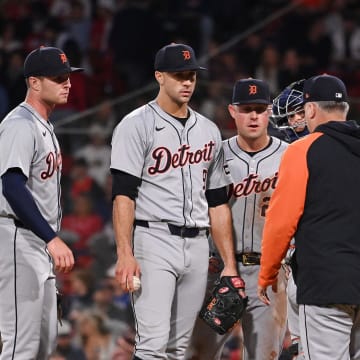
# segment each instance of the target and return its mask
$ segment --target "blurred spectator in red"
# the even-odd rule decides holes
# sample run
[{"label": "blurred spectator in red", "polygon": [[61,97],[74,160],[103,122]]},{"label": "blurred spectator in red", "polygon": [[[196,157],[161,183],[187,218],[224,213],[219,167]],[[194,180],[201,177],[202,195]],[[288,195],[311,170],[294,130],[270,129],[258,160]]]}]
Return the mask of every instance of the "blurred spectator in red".
[{"label": "blurred spectator in red", "polygon": [[98,0],[95,10],[95,15],[91,25],[90,48],[98,50],[100,53],[104,53],[108,51],[109,41],[109,35],[112,25],[113,15],[116,9],[114,0]]},{"label": "blurred spectator in red", "polygon": [[80,194],[84,193],[88,195],[91,199],[94,206],[95,211],[103,211],[104,203],[104,194],[103,190],[89,174],[88,165],[84,158],[78,158],[73,161],[72,165],[71,170],[68,176],[64,178],[62,182],[63,196],[62,195],[64,209],[63,207],[64,214],[68,214],[72,210],[71,205],[74,199]]},{"label": "blurred spectator in red", "polygon": [[85,193],[81,193],[73,198],[73,208],[72,212],[62,218],[62,230],[74,232],[78,237],[79,240],[70,245],[74,253],[75,261],[77,267],[89,267],[92,261],[92,257],[89,250],[88,241],[92,235],[102,230],[103,226],[103,221],[100,215],[94,212],[93,207],[93,203],[90,196]]},{"label": "blurred spectator in red", "polygon": [[89,105],[96,105],[106,96],[125,92],[124,91],[124,84],[115,75],[112,54],[109,48],[109,36],[113,21],[113,16],[116,9],[114,0],[99,0],[96,5],[94,18],[92,22],[89,48],[88,55],[90,70],[87,87],[87,93]]}]

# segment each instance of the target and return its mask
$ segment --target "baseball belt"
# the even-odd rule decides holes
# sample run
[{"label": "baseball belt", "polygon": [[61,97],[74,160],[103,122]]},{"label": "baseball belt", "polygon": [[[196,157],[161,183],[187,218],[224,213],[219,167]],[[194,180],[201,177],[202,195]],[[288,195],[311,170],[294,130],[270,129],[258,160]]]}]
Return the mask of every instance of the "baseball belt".
[{"label": "baseball belt", "polygon": [[14,223],[16,227],[25,229],[29,230],[29,228],[24,225],[21,221],[17,219],[13,219],[14,221]]},{"label": "baseball belt", "polygon": [[244,266],[259,265],[260,265],[261,253],[255,252],[244,252],[242,253],[237,253],[236,252],[235,257],[237,261],[242,263]]},{"label": "baseball belt", "polygon": [[19,220],[15,218],[12,216],[0,216],[2,218],[4,218],[12,220],[14,224],[16,227],[25,229],[29,230],[30,229]]},{"label": "baseball belt", "polygon": [[[168,223],[167,224],[170,234],[183,237],[192,238],[198,236],[201,230],[205,230],[206,229],[193,227],[191,228],[180,226],[178,226]],[[139,226],[147,228],[149,228],[149,221],[143,220],[135,220],[134,223],[135,226]]]},{"label": "baseball belt", "polygon": [[[260,265],[261,253],[255,252],[244,252],[242,253],[237,253],[235,254],[235,258],[237,262],[241,262],[244,266],[259,265]],[[209,257],[218,257],[219,259],[220,255],[218,253],[214,252],[210,252]]]}]

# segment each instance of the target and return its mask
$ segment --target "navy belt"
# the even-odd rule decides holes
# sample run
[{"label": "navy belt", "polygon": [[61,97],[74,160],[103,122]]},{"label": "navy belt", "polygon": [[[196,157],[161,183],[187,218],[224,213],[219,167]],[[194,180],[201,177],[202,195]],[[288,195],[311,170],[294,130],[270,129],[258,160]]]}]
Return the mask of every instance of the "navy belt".
[{"label": "navy belt", "polygon": [[[167,224],[170,234],[178,236],[185,238],[185,237],[190,238],[191,238],[195,237],[199,235],[201,229],[193,227],[191,228],[180,226],[178,226],[168,223]],[[135,220],[134,223],[135,226],[139,226],[149,228],[149,222],[145,220]]]}]

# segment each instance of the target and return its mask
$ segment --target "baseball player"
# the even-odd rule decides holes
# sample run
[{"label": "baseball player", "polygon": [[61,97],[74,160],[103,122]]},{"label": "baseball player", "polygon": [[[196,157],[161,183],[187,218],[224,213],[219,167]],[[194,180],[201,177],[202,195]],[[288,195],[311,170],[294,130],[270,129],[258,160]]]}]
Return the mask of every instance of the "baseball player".
[{"label": "baseball player", "polygon": [[290,143],[308,134],[309,132],[306,126],[306,123],[304,119],[304,108],[303,91],[304,79],[297,81],[290,84],[273,100],[272,115],[270,119],[274,121],[277,128],[285,134],[285,140]]},{"label": "baseball player", "polygon": [[49,116],[55,105],[66,103],[71,85],[69,76],[71,72],[83,70],[79,68],[72,68],[62,50],[51,47],[42,47],[31,52],[26,58],[24,64],[24,74],[27,86],[26,99],[7,115],[0,125],[0,177],[0,236],[2,247],[0,254],[0,329],[3,345],[1,360],[18,359],[47,359],[55,346],[57,326],[57,305],[54,270],[65,272],[70,271],[74,264],[73,254],[64,242],[56,235],[61,219],[60,194],[61,153]]},{"label": "baseball player", "polygon": [[156,99],[128,114],[115,128],[112,141],[111,169],[113,176],[114,213],[113,220],[117,246],[118,260],[116,266],[116,276],[123,290],[134,291],[133,276],[141,277],[141,289],[133,293],[133,304],[136,323],[136,334],[135,359],[183,359],[195,321],[202,304],[206,287],[209,249],[207,235],[210,224],[213,237],[225,264],[222,275],[237,276],[232,235],[231,213],[227,203],[226,187],[231,181],[227,174],[220,132],[215,124],[190,108],[188,104],[194,91],[198,71],[202,69],[198,64],[192,47],[182,44],[170,44],[160,49],[155,56],[155,78],[159,85],[159,92]]},{"label": "baseball player", "polygon": [[[229,194],[233,221],[236,252],[236,258],[238,262],[238,269],[246,285],[246,292],[249,297],[249,303],[242,319],[243,340],[245,349],[244,359],[261,360],[275,359],[279,356],[286,328],[286,304],[285,281],[279,281],[277,293],[271,291],[272,307],[266,307],[256,297],[258,271],[260,262],[262,231],[267,207],[273,191],[277,184],[278,168],[283,151],[287,148],[287,143],[267,134],[270,112],[270,93],[268,85],[264,81],[256,79],[243,79],[236,82],[233,89],[232,103],[227,107],[236,124],[237,130],[237,135],[224,141],[224,148],[225,156],[233,181]],[[202,360],[220,359],[223,347],[230,334],[222,336],[217,335],[200,320],[198,319],[192,339],[193,356]],[[209,276],[209,290],[218,276],[213,265],[215,261],[212,257]],[[218,253],[214,248],[214,257],[218,260]]]},{"label": "baseball player", "polygon": [[[359,221],[360,211],[356,205],[360,197],[358,185],[360,181],[359,161],[360,153],[360,127],[353,121],[346,121],[349,106],[347,102],[347,92],[344,84],[338,77],[327,75],[319,75],[306,80],[304,86],[305,117],[310,134],[291,144],[285,152],[280,165],[278,185],[271,200],[264,229],[262,250],[263,254],[258,284],[258,296],[264,303],[268,303],[267,287],[275,283],[281,260],[287,251],[291,239],[295,237],[296,247],[292,269],[297,287],[297,302],[299,306],[299,323],[301,338],[305,359],[360,359],[360,348],[358,340],[360,335],[360,290],[358,285],[360,249],[358,238],[360,230]],[[292,201],[288,201],[290,194]]]}]

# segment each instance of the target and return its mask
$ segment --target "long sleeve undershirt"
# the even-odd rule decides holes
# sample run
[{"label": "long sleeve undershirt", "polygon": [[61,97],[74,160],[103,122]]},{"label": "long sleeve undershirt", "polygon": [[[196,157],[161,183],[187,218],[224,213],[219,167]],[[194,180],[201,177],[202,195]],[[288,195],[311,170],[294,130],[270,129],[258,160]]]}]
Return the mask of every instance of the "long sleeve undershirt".
[{"label": "long sleeve undershirt", "polygon": [[25,227],[29,229],[47,243],[55,237],[57,236],[56,234],[42,215],[39,210],[30,192],[26,187],[27,177],[17,168],[11,168],[2,177],[3,194],[13,210],[18,219],[22,222]]}]

